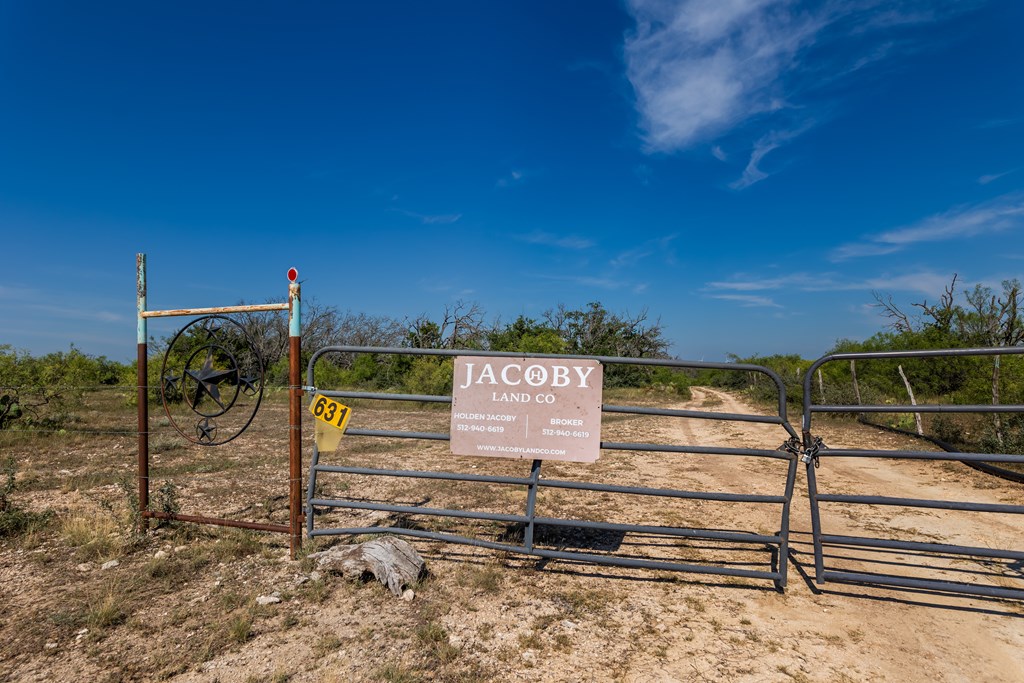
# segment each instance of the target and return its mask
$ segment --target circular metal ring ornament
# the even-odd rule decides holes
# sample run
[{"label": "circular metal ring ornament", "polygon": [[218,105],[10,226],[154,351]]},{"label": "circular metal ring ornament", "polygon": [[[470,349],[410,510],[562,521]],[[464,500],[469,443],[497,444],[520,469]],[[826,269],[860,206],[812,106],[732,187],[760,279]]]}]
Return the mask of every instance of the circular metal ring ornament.
[{"label": "circular metal ring ornament", "polygon": [[252,422],[261,403],[264,383],[264,364],[256,346],[240,324],[225,316],[213,315],[196,319],[183,328],[174,336],[164,356],[160,379],[161,397],[166,414],[176,431],[191,442],[205,446],[215,446],[229,442],[245,431]]}]

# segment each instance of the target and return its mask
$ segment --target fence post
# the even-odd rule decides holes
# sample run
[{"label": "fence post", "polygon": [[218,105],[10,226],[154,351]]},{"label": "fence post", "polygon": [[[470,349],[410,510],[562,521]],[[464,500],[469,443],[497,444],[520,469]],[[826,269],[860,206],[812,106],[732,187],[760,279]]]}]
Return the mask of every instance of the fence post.
[{"label": "fence post", "polygon": [[293,268],[288,271],[289,285],[289,463],[290,558],[295,559],[301,547],[302,539],[301,453],[301,399],[302,395],[301,372],[301,297],[300,285],[297,281],[298,272]]},{"label": "fence post", "polygon": [[145,253],[137,253],[137,385],[138,473],[138,483],[139,532],[146,533],[148,526],[148,520],[143,513],[148,509],[149,487],[149,461],[148,454],[149,436],[148,413],[148,326],[143,314],[147,309],[146,258]]}]

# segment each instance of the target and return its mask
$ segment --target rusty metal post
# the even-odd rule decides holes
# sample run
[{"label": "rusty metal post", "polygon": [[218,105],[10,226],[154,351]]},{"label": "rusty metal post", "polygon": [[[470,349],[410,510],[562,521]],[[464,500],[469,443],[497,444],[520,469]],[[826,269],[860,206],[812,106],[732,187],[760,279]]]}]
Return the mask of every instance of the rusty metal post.
[{"label": "rusty metal post", "polygon": [[302,466],[301,453],[301,400],[303,394],[301,380],[301,299],[300,284],[296,282],[298,272],[291,268],[289,272],[289,363],[289,488],[290,556],[294,560],[301,548],[303,523],[302,514],[301,473]]},{"label": "rusty metal post", "polygon": [[148,526],[148,520],[142,513],[148,509],[149,489],[149,456],[148,452],[149,440],[148,407],[148,332],[147,321],[144,315],[147,305],[146,262],[146,255],[140,252],[137,256],[137,308],[138,312],[137,331],[137,386],[138,442],[138,496],[140,533],[146,533]]}]

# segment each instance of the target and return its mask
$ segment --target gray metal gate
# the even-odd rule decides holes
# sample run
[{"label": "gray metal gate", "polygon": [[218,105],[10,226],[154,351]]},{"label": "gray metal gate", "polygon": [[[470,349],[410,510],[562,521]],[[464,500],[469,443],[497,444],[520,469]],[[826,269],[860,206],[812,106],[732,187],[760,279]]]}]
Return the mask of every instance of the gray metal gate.
[{"label": "gray metal gate", "polygon": [[[805,374],[803,392],[803,441],[811,515],[816,583],[834,582],[869,584],[1003,598],[1024,599],[1024,589],[910,576],[906,573],[855,571],[826,567],[826,548],[831,554],[861,549],[871,553],[894,553],[900,550],[919,558],[971,558],[986,565],[967,573],[984,579],[997,575],[1018,584],[1024,583],[1024,551],[879,537],[823,534],[820,508],[822,503],[874,506],[896,506],[907,509],[936,509],[983,513],[1024,514],[1024,505],[1003,504],[819,492],[818,465],[823,462],[822,472],[828,473],[827,461],[834,458],[891,459],[941,461],[1024,463],[1024,455],[999,453],[972,453],[899,450],[827,448],[813,432],[812,415],[823,413],[1023,413],[1024,405],[837,405],[813,404],[812,377],[816,370],[828,362],[879,359],[932,358],[1012,355],[1024,353],[1024,348],[993,348],[832,354],[817,360]],[[861,563],[880,564],[885,567],[899,566],[908,571],[915,562],[890,555],[875,561],[858,558]],[[993,560],[1011,561],[996,564]]]},{"label": "gray metal gate", "polygon": [[[770,369],[755,365],[630,358],[421,349],[333,346],[318,350],[309,361],[306,388],[311,394],[337,398],[417,404],[452,404],[451,396],[399,394],[328,390],[314,385],[315,365],[328,354],[380,354],[452,357],[462,355],[517,358],[594,359],[602,364],[723,370],[764,374],[778,389],[777,415],[740,414],[621,405],[602,405],[602,414],[651,416],[671,420],[721,420],[779,425],[782,444],[777,450],[668,443],[606,441],[603,425],[601,451],[625,452],[622,457],[644,454],[750,456],[758,463],[779,462],[778,492],[773,495],[716,491],[701,491],[574,480],[565,475],[566,463],[551,463],[545,471],[555,470],[556,478],[542,477],[542,460],[526,461],[466,457],[451,460],[481,473],[383,466],[373,460],[393,461],[394,439],[412,439],[429,449],[432,442],[449,441],[450,433],[417,429],[373,429],[363,425],[373,410],[356,410],[337,456],[345,462],[331,465],[315,446],[307,479],[307,537],[388,533],[474,546],[551,559],[770,580],[781,590],[786,586],[790,508],[799,454],[799,436],[787,420],[785,388],[781,379]],[[538,494],[557,491],[590,492],[606,498],[618,494],[647,497],[651,510],[681,500],[776,507],[778,514],[764,529],[706,528],[697,524],[669,523],[651,524],[617,523],[596,519],[582,507],[573,518],[540,515],[544,502]],[[458,506],[436,507],[428,505],[433,496],[420,496],[417,487],[433,486],[439,494],[461,482],[488,486],[480,502],[504,501],[506,508],[522,505],[521,512],[492,512]],[[693,550],[679,544],[712,544],[717,551],[754,553],[764,559],[706,564],[692,561]],[[412,501],[373,498],[369,482],[388,477],[397,484],[411,479],[416,485],[394,495],[413,497]],[[421,407],[409,413],[409,422],[441,422],[450,412],[435,409]],[[320,527],[317,520],[332,514],[371,515],[354,523]],[[583,474],[590,465],[572,464],[572,473]],[[435,527],[425,527],[410,519],[427,517]],[[475,534],[466,533],[459,525],[476,524]],[[335,491],[333,475],[345,475]],[[760,481],[756,472],[747,472],[751,481]],[[347,456],[341,451],[357,444]],[[376,439],[376,445],[360,445]]]}]

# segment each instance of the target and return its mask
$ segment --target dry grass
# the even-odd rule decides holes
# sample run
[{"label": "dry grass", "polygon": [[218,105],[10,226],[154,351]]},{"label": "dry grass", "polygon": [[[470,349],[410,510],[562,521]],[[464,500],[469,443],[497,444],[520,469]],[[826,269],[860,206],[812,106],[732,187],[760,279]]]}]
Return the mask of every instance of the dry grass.
[{"label": "dry grass", "polygon": [[59,520],[59,536],[66,545],[76,549],[77,553],[82,559],[104,561],[116,558],[121,554],[124,548],[123,531],[107,513],[77,511]]}]

